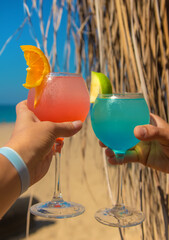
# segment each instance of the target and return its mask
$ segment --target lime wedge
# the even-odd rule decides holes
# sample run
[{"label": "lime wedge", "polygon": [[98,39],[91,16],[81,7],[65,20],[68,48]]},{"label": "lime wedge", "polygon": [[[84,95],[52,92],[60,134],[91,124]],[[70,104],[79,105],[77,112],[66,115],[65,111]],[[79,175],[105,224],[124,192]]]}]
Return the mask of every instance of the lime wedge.
[{"label": "lime wedge", "polygon": [[112,92],[112,86],[110,81],[108,77],[103,74],[104,73],[94,72],[92,70],[91,75],[91,80],[90,97],[90,102],[93,103],[94,103],[99,93],[100,94],[111,94]]}]

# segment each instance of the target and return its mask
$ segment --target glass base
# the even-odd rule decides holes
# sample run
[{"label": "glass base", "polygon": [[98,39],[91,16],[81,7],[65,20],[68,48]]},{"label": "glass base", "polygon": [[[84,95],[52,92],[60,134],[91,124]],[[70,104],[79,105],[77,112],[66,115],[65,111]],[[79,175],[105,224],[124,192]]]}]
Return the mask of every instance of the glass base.
[{"label": "glass base", "polygon": [[69,218],[77,216],[81,214],[85,211],[85,209],[82,205],[77,203],[71,202],[59,201],[61,202],[56,201],[54,202],[53,201],[49,202],[39,203],[34,205],[30,208],[30,212],[34,215],[46,218],[50,218],[59,219]]},{"label": "glass base", "polygon": [[135,226],[142,223],[145,219],[145,216],[143,212],[141,211],[136,210],[130,207],[128,207],[121,205],[116,205],[111,208],[101,209],[96,212],[95,216],[96,220],[103,224],[114,227],[128,227]]}]

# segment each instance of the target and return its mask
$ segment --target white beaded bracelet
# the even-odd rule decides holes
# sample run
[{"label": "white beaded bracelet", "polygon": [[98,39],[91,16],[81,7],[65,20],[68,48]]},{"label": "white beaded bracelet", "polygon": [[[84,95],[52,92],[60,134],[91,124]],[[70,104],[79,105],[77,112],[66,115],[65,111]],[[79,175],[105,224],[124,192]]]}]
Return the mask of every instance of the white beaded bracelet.
[{"label": "white beaded bracelet", "polygon": [[8,147],[4,147],[0,148],[0,154],[1,154],[7,158],[12,164],[16,169],[19,175],[21,183],[21,194],[27,190],[30,184],[30,177],[28,169],[25,163],[18,153],[14,150]]}]

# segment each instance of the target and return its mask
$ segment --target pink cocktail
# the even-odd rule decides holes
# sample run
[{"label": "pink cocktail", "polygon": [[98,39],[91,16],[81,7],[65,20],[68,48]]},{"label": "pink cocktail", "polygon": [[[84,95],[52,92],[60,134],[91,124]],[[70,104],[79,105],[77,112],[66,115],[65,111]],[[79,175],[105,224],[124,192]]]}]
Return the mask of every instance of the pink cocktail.
[{"label": "pink cocktail", "polygon": [[[37,105],[34,108],[35,89],[30,89],[29,91],[27,104],[29,109],[34,112],[37,117],[42,121],[63,122],[74,121],[79,120],[84,121],[86,118],[90,108],[90,102],[89,95],[86,84],[84,80],[80,74],[64,73],[50,73],[44,78],[43,86],[39,100]],[[82,205],[77,203],[64,201],[62,195],[60,187],[60,152],[55,153],[56,170],[54,194],[52,200],[48,202],[40,203],[33,205],[30,210],[32,214],[44,217],[51,218],[64,218],[73,217],[79,215],[83,213],[85,209]]]},{"label": "pink cocktail", "polygon": [[34,101],[35,89],[30,89],[28,96],[28,108],[32,110],[38,118],[42,121],[64,122],[69,121],[79,120],[84,121],[89,111],[90,106],[90,102],[89,95],[85,82],[81,75],[77,74],[68,74],[51,73],[46,76],[46,83],[38,105],[34,109]]}]

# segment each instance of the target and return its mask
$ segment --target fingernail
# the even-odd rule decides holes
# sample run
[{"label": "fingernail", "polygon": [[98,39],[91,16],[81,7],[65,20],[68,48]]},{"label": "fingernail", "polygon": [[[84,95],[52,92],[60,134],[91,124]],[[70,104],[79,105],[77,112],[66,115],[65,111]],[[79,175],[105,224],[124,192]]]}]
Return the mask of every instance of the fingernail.
[{"label": "fingernail", "polygon": [[79,120],[75,121],[73,121],[72,123],[76,129],[77,128],[78,128],[82,126],[82,122]]},{"label": "fingernail", "polygon": [[147,133],[147,129],[144,127],[140,127],[139,129],[139,133],[141,137],[146,137]]}]

